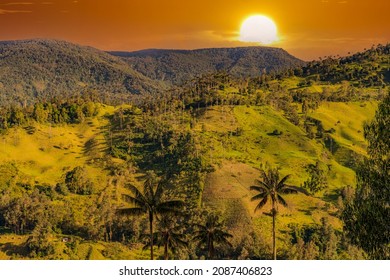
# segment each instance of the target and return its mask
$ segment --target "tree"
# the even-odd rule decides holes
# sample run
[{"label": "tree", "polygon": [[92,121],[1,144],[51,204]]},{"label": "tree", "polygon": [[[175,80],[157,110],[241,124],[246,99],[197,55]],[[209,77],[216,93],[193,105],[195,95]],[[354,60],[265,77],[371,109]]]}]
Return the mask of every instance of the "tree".
[{"label": "tree", "polygon": [[[182,228],[175,220],[173,215],[169,214],[164,214],[161,218],[158,223],[158,231],[154,233],[154,239],[159,248],[161,245],[164,249],[164,259],[167,260],[169,259],[169,251],[175,254],[179,248],[184,248],[188,247],[188,242],[185,240],[186,236],[183,232]],[[150,246],[150,239],[146,246],[146,247]]]},{"label": "tree", "polygon": [[222,222],[219,221],[219,216],[212,214],[207,216],[206,222],[204,225],[200,224],[194,224],[198,229],[194,234],[193,240],[198,241],[198,245],[206,244],[208,255],[208,259],[213,259],[215,255],[215,245],[218,244],[232,246],[228,240],[228,238],[232,238],[233,236],[224,230]]},{"label": "tree", "polygon": [[361,162],[357,171],[357,185],[355,194],[351,199],[346,201],[344,210],[342,216],[346,232],[352,243],[363,249],[371,258],[378,259],[390,259],[390,218],[390,144],[390,91],[385,98],[379,105],[375,117],[371,122],[364,125],[364,134],[365,138],[368,142],[367,152],[369,157]]},{"label": "tree", "polygon": [[308,195],[308,192],[302,188],[294,186],[288,185],[286,183],[290,176],[290,175],[285,176],[279,182],[279,173],[278,169],[269,168],[268,170],[260,169],[261,175],[261,180],[254,180],[258,184],[250,187],[251,190],[258,192],[256,195],[251,198],[251,202],[252,201],[260,200],[255,209],[255,212],[263,208],[267,203],[270,199],[272,204],[271,209],[271,213],[273,221],[272,234],[273,232],[273,259],[277,260],[276,259],[276,241],[275,222],[278,208],[278,204],[282,204],[283,206],[287,207],[287,203],[281,194],[296,193],[303,193]]},{"label": "tree", "polygon": [[133,185],[129,184],[125,186],[132,192],[132,195],[123,195],[125,200],[133,205],[133,207],[118,209],[119,214],[136,215],[148,214],[149,223],[150,245],[151,253],[151,260],[155,259],[153,250],[154,242],[154,233],[153,226],[156,215],[168,213],[177,213],[184,206],[184,202],[180,200],[169,200],[164,197],[164,183],[165,181],[158,179],[154,172],[148,172],[146,181],[144,183],[143,192]]},{"label": "tree", "polygon": [[87,170],[85,167],[75,167],[73,170],[69,171],[65,174],[65,183],[69,191],[76,194],[84,195],[88,195],[92,194],[94,189],[94,185],[93,183],[89,178]]},{"label": "tree", "polygon": [[327,188],[328,187],[327,174],[327,167],[319,161],[316,161],[316,164],[310,164],[306,166],[306,169],[309,174],[310,177],[303,183],[302,187],[307,190],[312,194],[314,194],[318,192]]}]

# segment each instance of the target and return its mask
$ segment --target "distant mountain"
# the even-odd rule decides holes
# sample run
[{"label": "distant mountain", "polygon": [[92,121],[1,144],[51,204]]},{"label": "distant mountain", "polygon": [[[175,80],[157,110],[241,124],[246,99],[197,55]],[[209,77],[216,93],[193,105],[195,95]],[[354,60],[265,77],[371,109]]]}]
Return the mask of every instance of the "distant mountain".
[{"label": "distant mountain", "polygon": [[7,104],[12,101],[20,103],[32,102],[38,98],[58,96],[70,93],[79,92],[85,89],[94,89],[101,93],[105,92],[115,94],[131,94],[154,93],[164,88],[163,84],[146,77],[133,69],[121,59],[94,48],[81,46],[62,41],[50,40],[27,40],[23,41],[6,41],[0,42],[0,104]]},{"label": "distant mountain", "polygon": [[263,47],[240,47],[238,48],[219,48],[192,50],[168,50],[154,49],[131,52],[108,52],[111,54],[125,59],[131,67],[148,77],[152,79],[168,81],[174,84],[179,84],[184,81],[195,77],[205,73],[210,73],[218,71],[224,71],[235,76],[242,77],[251,77],[260,75],[264,70],[268,72],[273,70],[277,71],[304,65],[304,62],[291,55],[284,50],[279,48]]},{"label": "distant mountain", "polygon": [[288,69],[303,65],[302,61],[292,56],[282,49],[261,47],[230,48],[189,50],[148,50],[133,52],[104,52],[91,47],[81,46],[63,41],[40,39],[33,40],[9,41],[0,41],[0,105],[15,103],[23,104],[32,103],[42,98],[61,97],[72,94],[93,90],[110,98],[117,100],[121,97],[127,97],[131,94],[157,94],[165,90],[171,85],[176,85],[200,75],[220,71],[224,71],[238,77],[247,77],[259,75],[265,71]]}]

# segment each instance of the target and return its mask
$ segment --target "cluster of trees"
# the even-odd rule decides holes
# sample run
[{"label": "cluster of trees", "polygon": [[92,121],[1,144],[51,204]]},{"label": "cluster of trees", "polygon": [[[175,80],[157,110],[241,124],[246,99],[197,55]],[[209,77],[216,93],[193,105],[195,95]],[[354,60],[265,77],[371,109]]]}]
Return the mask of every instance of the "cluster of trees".
[{"label": "cluster of trees", "polygon": [[346,200],[342,218],[345,224],[345,229],[352,242],[367,252],[371,258],[378,259],[390,259],[390,184],[389,180],[390,176],[390,114],[390,91],[385,98],[379,105],[374,120],[364,125],[364,133],[365,137],[368,142],[368,157],[359,164],[357,172],[357,187],[354,196]]},{"label": "cluster of trees", "polygon": [[338,83],[344,81],[350,81],[357,86],[371,87],[375,86],[380,87],[384,87],[388,81],[386,77],[389,71],[388,66],[386,69],[381,65],[388,64],[390,52],[390,44],[384,45],[380,45],[380,44],[362,52],[360,52],[353,55],[341,58],[339,56],[320,58],[319,60],[310,62],[300,70],[300,76],[308,77],[315,75],[322,81],[328,81],[334,83]]},{"label": "cluster of trees", "polygon": [[[171,198],[165,194],[166,182],[165,180],[157,178],[153,172],[148,172],[142,191],[132,185],[126,186],[131,190],[132,195],[123,195],[126,201],[131,203],[132,207],[126,208],[121,208],[117,211],[123,215],[136,215],[147,214],[149,225],[149,236],[146,242],[150,249],[150,258],[154,260],[154,245],[164,246],[164,259],[168,259],[169,255],[169,250],[175,253],[177,249],[187,247],[189,242],[188,237],[189,235],[188,228],[195,228],[193,235],[192,241],[196,241],[201,246],[205,246],[207,250],[207,256],[212,260],[215,256],[216,245],[220,244],[225,245],[231,245],[227,239],[233,236],[224,231],[223,225],[219,220],[218,216],[211,214],[207,216],[205,223],[189,225],[189,223],[184,221],[182,213],[185,209],[185,204],[182,200]],[[154,223],[155,219],[159,219],[158,230],[154,231]],[[183,228],[186,223],[188,226],[187,231]]]},{"label": "cluster of trees", "polygon": [[334,229],[327,218],[322,218],[320,224],[313,224],[301,226],[293,224],[289,225],[292,246],[291,249],[291,253],[290,257],[293,259],[304,260],[344,260],[349,259],[353,260],[364,259],[366,258],[364,252],[352,244],[345,234]]},{"label": "cluster of trees", "polygon": [[85,118],[95,116],[99,113],[100,104],[90,101],[83,101],[86,99],[80,99],[78,100],[71,98],[63,100],[54,100],[49,102],[37,103],[32,106],[21,107],[17,105],[13,105],[7,108],[5,107],[1,108],[0,117],[0,130],[5,130],[11,127],[17,126],[21,126],[29,124],[33,121],[41,123],[61,124],[62,123],[70,124],[75,123],[80,123],[84,122]]}]

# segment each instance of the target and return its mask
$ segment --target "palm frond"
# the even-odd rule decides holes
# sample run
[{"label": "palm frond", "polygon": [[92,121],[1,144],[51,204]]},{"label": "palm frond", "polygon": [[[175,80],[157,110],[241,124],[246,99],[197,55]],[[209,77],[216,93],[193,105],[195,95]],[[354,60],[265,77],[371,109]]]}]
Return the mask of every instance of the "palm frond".
[{"label": "palm frond", "polygon": [[161,214],[170,213],[179,213],[179,212],[184,205],[185,205],[183,201],[179,200],[172,200],[170,201],[166,201],[156,205],[156,211]]},{"label": "palm frond", "polygon": [[287,175],[281,179],[277,184],[277,188],[276,186],[277,191],[279,191],[285,186],[285,182],[289,179],[291,175]]},{"label": "palm frond", "polygon": [[273,189],[272,188],[272,183],[271,185],[270,181],[265,181],[267,180],[261,181],[257,179],[255,179],[255,183],[260,186],[262,186],[267,190]]},{"label": "palm frond", "polygon": [[278,202],[284,206],[285,207],[289,206],[288,205],[286,201],[284,199],[280,194],[277,194],[277,198]]},{"label": "palm frond", "polygon": [[145,208],[135,207],[131,208],[122,208],[117,210],[117,213],[120,215],[130,215],[139,216],[146,213]]},{"label": "palm frond", "polygon": [[263,169],[261,169],[260,172],[260,177],[264,179],[262,180],[269,181],[268,178],[266,171]]},{"label": "palm frond", "polygon": [[285,194],[294,193],[302,193],[306,195],[310,195],[310,193],[305,189],[301,187],[286,185],[284,187],[280,192]]},{"label": "palm frond", "polygon": [[126,184],[125,187],[131,191],[133,193],[134,197],[144,197],[144,196],[139,189],[135,186],[131,184]]},{"label": "palm frond", "polygon": [[133,197],[129,195],[125,194],[122,195],[123,201],[124,199],[127,203],[132,204],[137,207],[144,207],[145,205],[145,201],[141,198]]},{"label": "palm frond", "polygon": [[259,210],[266,204],[268,200],[268,196],[265,196],[257,205],[254,211],[255,212]]},{"label": "palm frond", "polygon": [[254,201],[262,199],[266,196],[268,195],[265,193],[261,193],[259,194],[258,194],[252,197],[251,200],[252,201]]},{"label": "palm frond", "polygon": [[268,192],[268,189],[263,186],[250,186],[250,190],[256,191],[262,193],[264,193]]},{"label": "palm frond", "polygon": [[154,196],[161,198],[165,188],[165,183],[160,180],[157,184],[154,194],[156,195]]}]

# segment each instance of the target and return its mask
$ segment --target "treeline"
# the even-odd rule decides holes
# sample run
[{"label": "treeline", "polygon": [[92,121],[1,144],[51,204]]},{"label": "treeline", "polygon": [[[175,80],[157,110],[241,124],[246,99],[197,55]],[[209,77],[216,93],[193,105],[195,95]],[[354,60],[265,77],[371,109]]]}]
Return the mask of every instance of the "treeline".
[{"label": "treeline", "polygon": [[12,105],[8,107],[4,107],[0,108],[0,129],[5,130],[12,127],[26,125],[34,121],[40,123],[62,124],[62,123],[66,124],[83,123],[86,117],[92,117],[98,115],[100,104],[90,100],[88,101],[84,98],[64,98],[63,100],[57,99],[46,102],[38,102],[31,106],[22,107],[17,105]]},{"label": "treeline", "polygon": [[384,45],[380,44],[376,46],[372,46],[372,48],[346,57],[320,57],[318,61],[309,62],[309,63],[300,69],[296,70],[295,73],[299,76],[335,83],[339,83],[343,81],[349,81],[353,83],[357,86],[368,87],[383,87],[389,83],[390,63],[390,44]]}]

